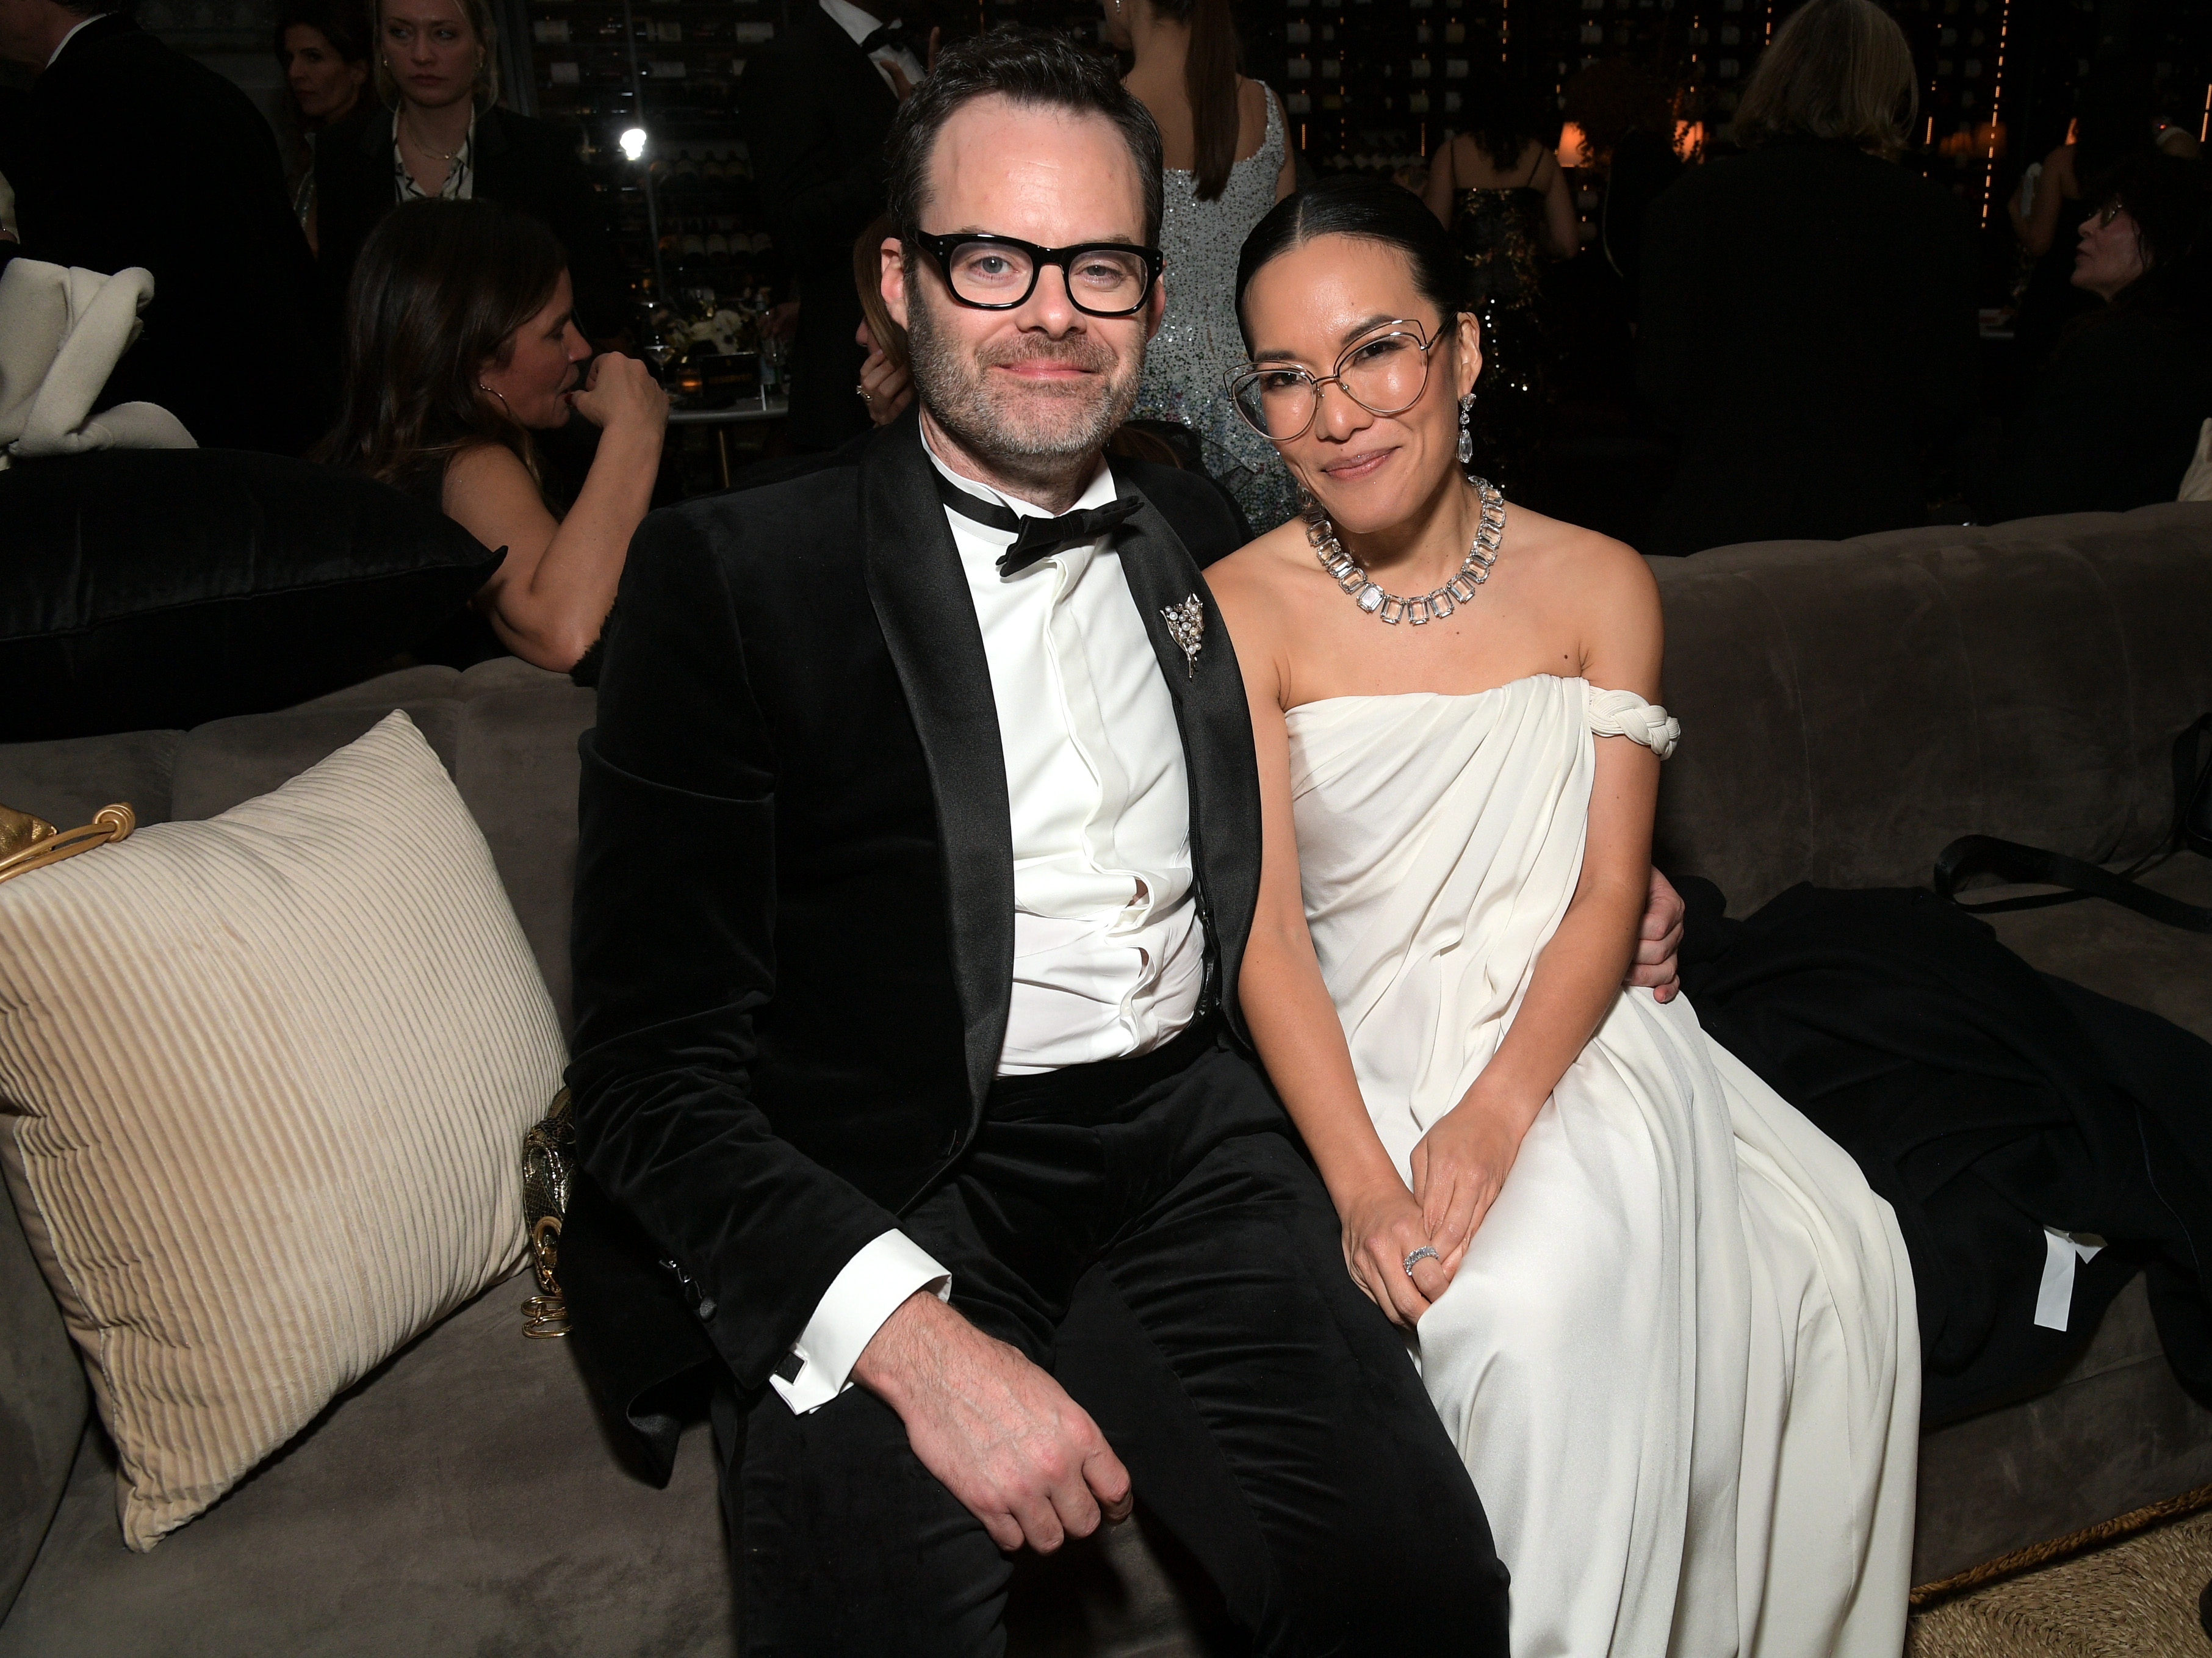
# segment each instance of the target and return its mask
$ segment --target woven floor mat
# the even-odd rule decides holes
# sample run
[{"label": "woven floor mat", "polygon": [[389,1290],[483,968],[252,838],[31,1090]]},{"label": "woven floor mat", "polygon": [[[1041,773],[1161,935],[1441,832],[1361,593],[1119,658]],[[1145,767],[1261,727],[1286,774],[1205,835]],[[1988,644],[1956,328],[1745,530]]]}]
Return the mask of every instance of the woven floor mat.
[{"label": "woven floor mat", "polygon": [[2199,1512],[2088,1553],[2002,1581],[1928,1608],[1912,1617],[1905,1658],[2212,1658],[2212,1645],[2198,1620],[2197,1598],[2212,1574],[2212,1512]]}]

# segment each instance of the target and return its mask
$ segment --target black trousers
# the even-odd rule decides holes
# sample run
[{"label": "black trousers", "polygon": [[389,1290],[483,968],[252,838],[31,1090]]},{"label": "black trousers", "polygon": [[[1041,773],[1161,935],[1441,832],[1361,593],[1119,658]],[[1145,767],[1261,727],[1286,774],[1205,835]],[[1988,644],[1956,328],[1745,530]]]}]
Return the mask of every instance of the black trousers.
[{"label": "black trousers", "polygon": [[[1347,1277],[1331,1203],[1258,1072],[1206,1027],[1150,1055],[1000,1084],[969,1157],[902,1223],[906,1232],[951,1272],[953,1305],[1049,1370],[1093,1418],[1132,1473],[1137,1500],[1200,1559],[1263,1654],[1505,1655],[1507,1579],[1468,1473],[1436,1417],[1400,1337]],[[912,1453],[902,1421],[873,1394],[855,1386],[818,1411],[798,1417],[775,1394],[717,1400],[715,1422],[746,1651],[750,1655],[1000,1654],[1011,1560]]]}]

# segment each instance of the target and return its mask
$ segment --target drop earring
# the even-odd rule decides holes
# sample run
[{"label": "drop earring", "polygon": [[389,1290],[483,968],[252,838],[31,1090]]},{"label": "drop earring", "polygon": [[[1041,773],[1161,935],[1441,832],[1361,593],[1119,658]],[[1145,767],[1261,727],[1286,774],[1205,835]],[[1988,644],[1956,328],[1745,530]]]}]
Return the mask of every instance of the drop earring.
[{"label": "drop earring", "polygon": [[1459,433],[1456,452],[1458,461],[1463,467],[1472,462],[1474,449],[1471,430],[1471,412],[1475,398],[1471,391],[1459,400]]}]

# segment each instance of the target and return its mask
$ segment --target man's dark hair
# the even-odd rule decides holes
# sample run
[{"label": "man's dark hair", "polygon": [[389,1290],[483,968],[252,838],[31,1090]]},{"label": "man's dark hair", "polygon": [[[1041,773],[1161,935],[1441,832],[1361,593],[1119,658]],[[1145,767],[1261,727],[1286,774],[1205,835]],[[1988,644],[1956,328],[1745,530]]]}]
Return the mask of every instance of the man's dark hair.
[{"label": "man's dark hair", "polygon": [[1102,115],[1115,125],[1130,148],[1144,192],[1144,242],[1157,246],[1163,210],[1163,144],[1158,128],[1146,106],[1123,87],[1111,61],[1079,47],[1060,35],[1024,28],[1003,28],[957,44],[943,51],[934,68],[902,106],[888,135],[888,206],[902,235],[918,231],[929,196],[929,168],[934,145],[944,126],[959,109],[976,99],[997,94],[1018,105],[1038,106]]}]

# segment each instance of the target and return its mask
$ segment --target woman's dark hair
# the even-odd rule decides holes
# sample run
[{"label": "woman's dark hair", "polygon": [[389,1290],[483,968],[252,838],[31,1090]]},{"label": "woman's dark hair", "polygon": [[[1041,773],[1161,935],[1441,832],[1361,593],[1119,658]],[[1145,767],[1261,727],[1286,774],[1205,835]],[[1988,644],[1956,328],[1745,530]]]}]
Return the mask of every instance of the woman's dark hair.
[{"label": "woman's dark hair", "polygon": [[1370,240],[1397,250],[1406,257],[1419,293],[1437,306],[1446,327],[1462,307],[1463,260],[1440,223],[1418,197],[1392,181],[1347,172],[1285,198],[1259,221],[1243,244],[1236,278],[1235,303],[1249,349],[1252,338],[1244,320],[1243,300],[1250,281],[1267,264],[1316,238],[1338,234]]},{"label": "woman's dark hair", "polygon": [[902,234],[918,230],[929,199],[929,167],[935,143],[945,123],[967,103],[996,94],[1015,103],[1103,115],[1116,125],[1135,160],[1143,192],[1145,242],[1156,245],[1163,214],[1162,140],[1150,113],[1118,79],[1113,63],[1044,31],[1010,27],[945,47],[932,71],[900,107],[885,143],[890,161],[887,207]]},{"label": "woman's dark hair", "polygon": [[366,16],[360,6],[335,0],[286,0],[278,8],[272,33],[273,50],[281,67],[285,62],[287,30],[295,26],[309,27],[319,32],[344,64],[366,63],[368,55],[365,32]]},{"label": "woman's dark hair", "polygon": [[389,212],[367,238],[353,272],[347,303],[344,398],[339,422],[313,457],[419,492],[434,485],[454,454],[477,444],[495,443],[514,452],[535,479],[539,475],[530,434],[477,385],[485,361],[503,361],[511,353],[513,335],[550,302],[568,260],[552,234],[534,216],[493,200],[412,201]]},{"label": "woman's dark hair", "polygon": [[1674,141],[1675,118],[1673,92],[1666,81],[1653,70],[1623,58],[1602,59],[1577,71],[1564,84],[1565,115],[1583,134],[1584,156],[1590,161],[1607,166],[1616,148],[1630,131],[1641,131],[1672,147]]},{"label": "woman's dark hair", "polygon": [[1221,194],[1234,164],[1241,115],[1237,90],[1238,43],[1229,0],[1152,0],[1154,14],[1165,20],[1188,23],[1189,33],[1185,70],[1186,94],[1193,118],[1196,199],[1214,200]]},{"label": "woman's dark hair", "polygon": [[1498,172],[1513,169],[1531,142],[1549,147],[1558,136],[1556,121],[1548,119],[1533,94],[1492,63],[1486,52],[1474,58],[1472,76],[1463,95],[1474,124],[1465,132]]},{"label": "woman's dark hair", "polygon": [[2083,208],[2096,212],[2116,202],[2135,223],[2140,240],[2144,273],[2113,299],[2114,307],[2181,309],[2196,313],[2202,322],[2208,295],[2208,265],[2212,265],[2212,198],[2200,163],[2148,149],[2124,159],[2083,194]]},{"label": "woman's dark hair", "polygon": [[2153,149],[2154,76],[2151,64],[2136,57],[2114,54],[2100,56],[2093,63],[2080,90],[2075,127],[2076,178],[2087,197],[2125,157]]}]

